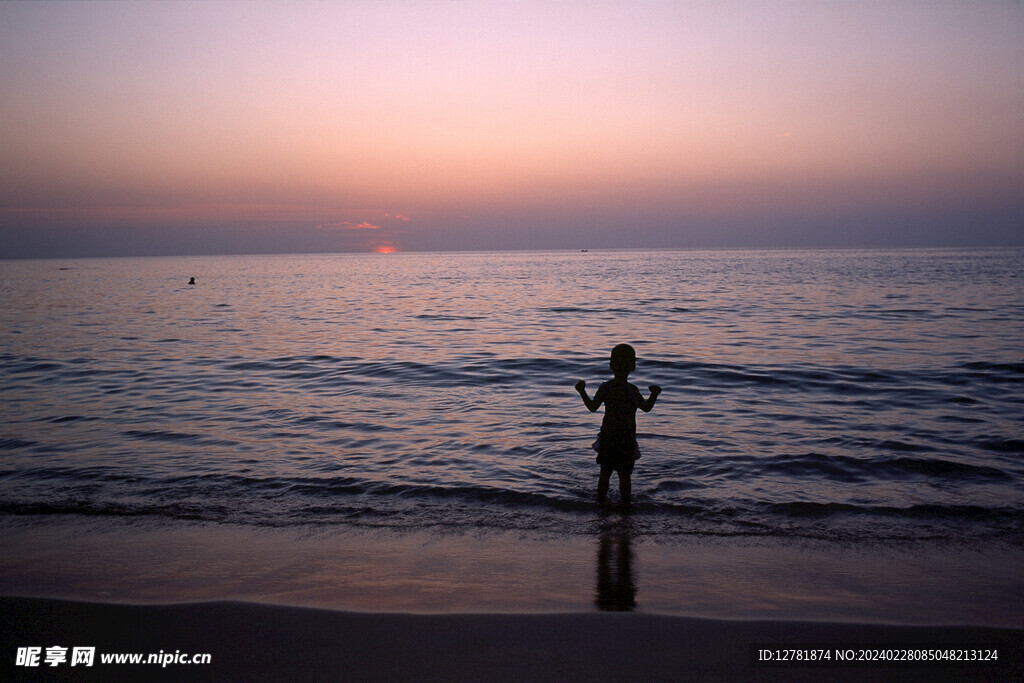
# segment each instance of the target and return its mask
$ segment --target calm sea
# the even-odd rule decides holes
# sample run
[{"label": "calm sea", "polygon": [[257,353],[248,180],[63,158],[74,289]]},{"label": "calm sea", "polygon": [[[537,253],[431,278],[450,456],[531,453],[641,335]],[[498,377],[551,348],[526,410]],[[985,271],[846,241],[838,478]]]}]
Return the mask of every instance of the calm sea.
[{"label": "calm sea", "polygon": [[648,537],[779,537],[841,543],[1024,544],[1024,249],[957,251],[664,251],[213,257],[14,261],[0,263],[4,296],[0,300],[0,518],[101,516],[219,522],[266,527],[337,526],[459,531],[473,529],[586,535],[593,532],[597,468],[591,446],[602,418],[586,410],[572,386],[585,378],[592,393],[609,374],[606,356],[617,342],[633,343],[640,357],[631,382],[665,389],[653,412],[637,416],[642,455],[634,474],[634,533]]}]

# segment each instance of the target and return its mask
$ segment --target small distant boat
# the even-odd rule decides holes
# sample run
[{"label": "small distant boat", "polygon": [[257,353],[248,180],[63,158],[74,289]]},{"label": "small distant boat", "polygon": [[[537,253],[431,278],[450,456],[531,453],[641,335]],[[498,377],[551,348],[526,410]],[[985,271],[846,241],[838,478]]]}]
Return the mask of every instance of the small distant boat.
[{"label": "small distant boat", "polygon": [[581,252],[584,253],[588,252],[588,249],[581,249]]}]

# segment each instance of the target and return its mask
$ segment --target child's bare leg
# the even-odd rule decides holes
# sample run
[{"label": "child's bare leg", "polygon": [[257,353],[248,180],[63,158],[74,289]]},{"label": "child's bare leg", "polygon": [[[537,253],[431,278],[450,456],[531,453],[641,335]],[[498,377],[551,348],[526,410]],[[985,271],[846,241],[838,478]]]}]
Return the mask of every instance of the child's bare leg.
[{"label": "child's bare leg", "polygon": [[623,473],[619,472],[619,487],[621,499],[623,504],[629,504],[631,501],[631,474]]},{"label": "child's bare leg", "polygon": [[602,468],[599,478],[597,497],[599,503],[605,502],[610,483],[611,469]]}]

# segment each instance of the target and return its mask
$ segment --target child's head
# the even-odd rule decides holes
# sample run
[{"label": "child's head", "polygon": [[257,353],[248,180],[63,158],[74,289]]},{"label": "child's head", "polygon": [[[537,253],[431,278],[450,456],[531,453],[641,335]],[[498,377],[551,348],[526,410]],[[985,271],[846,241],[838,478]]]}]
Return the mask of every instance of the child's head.
[{"label": "child's head", "polygon": [[634,348],[628,344],[619,344],[613,348],[610,358],[609,366],[614,375],[619,376],[626,376],[635,369],[636,355]]}]

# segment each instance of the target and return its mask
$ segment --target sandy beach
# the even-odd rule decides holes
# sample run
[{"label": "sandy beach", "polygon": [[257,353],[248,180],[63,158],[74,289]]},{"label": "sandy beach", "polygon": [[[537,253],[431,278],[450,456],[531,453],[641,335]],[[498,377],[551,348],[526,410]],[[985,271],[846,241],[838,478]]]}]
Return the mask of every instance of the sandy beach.
[{"label": "sandy beach", "polygon": [[[0,561],[3,680],[489,681],[586,680],[646,681],[799,680],[1022,680],[1024,633],[1012,618],[1020,604],[1011,555],[992,559],[988,571],[979,552],[950,556],[945,563],[905,552],[825,549],[738,543],[666,545],[638,539],[630,546],[604,538],[555,540],[521,535],[308,532],[201,525],[156,525],[101,520],[77,523],[9,525],[0,536],[9,553]],[[960,652],[964,658],[997,655],[990,661],[885,664],[855,661],[875,651]],[[104,654],[158,654],[155,664],[103,663]],[[816,664],[756,661],[761,649],[779,657],[830,656]],[[71,666],[75,648],[95,648],[93,667]],[[66,661],[48,667],[47,652],[55,646],[66,648]],[[28,648],[38,648],[38,667],[16,665]],[[948,568],[925,581],[915,562]],[[190,663],[196,654],[210,654],[210,663]]]},{"label": "sandy beach", "polygon": [[[720,621],[641,614],[565,614],[531,615],[468,614],[428,615],[359,613],[229,602],[152,606],[122,605],[27,598],[2,598],[3,653],[7,680],[407,680],[428,681],[651,680],[1020,680],[1024,669],[1024,637],[1019,629],[881,626],[806,622]],[[838,651],[862,652],[878,648],[928,650],[943,648],[998,651],[997,661],[892,665],[837,662]],[[135,652],[179,655],[210,654],[210,664],[101,664],[101,654]],[[755,661],[759,650],[777,651],[796,647],[831,652],[833,660],[816,664],[766,664]],[[44,663],[47,647],[96,647],[95,664],[90,668],[64,662],[53,668]],[[39,667],[12,667],[18,647],[42,646]]]}]

